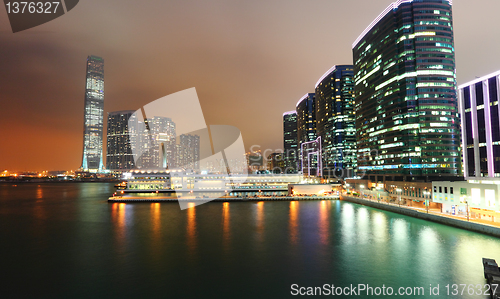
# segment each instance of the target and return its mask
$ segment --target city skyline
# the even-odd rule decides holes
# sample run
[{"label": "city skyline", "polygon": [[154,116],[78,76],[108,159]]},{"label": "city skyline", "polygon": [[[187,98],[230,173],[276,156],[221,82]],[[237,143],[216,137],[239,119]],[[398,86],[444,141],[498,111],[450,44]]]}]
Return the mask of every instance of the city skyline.
[{"label": "city skyline", "polygon": [[[0,19],[1,40],[7,46],[0,51],[5,60],[0,87],[6,106],[3,112],[1,133],[7,146],[2,147],[1,154],[9,159],[2,160],[1,167],[11,170],[53,170],[78,168],[81,155],[81,134],[83,118],[81,110],[83,71],[80,61],[89,54],[96,54],[107,60],[107,83],[105,112],[137,108],[158,97],[193,86],[198,88],[208,124],[227,123],[239,127],[242,131],[246,148],[258,143],[262,148],[281,149],[282,145],[280,117],[283,111],[291,110],[298,97],[309,91],[319,76],[333,64],[351,63],[350,45],[362,31],[391,1],[369,1],[362,9],[347,1],[333,1],[304,6],[294,3],[288,5],[289,9],[278,25],[263,11],[278,12],[279,2],[253,6],[251,12],[265,21],[252,32],[248,26],[255,25],[253,20],[224,19],[229,23],[239,25],[234,31],[220,33],[219,23],[205,29],[208,37],[198,44],[189,38],[181,48],[162,48],[165,52],[155,50],[149,59],[140,54],[148,53],[130,44],[127,29],[133,37],[141,38],[145,27],[132,28],[133,22],[121,29],[112,41],[102,40],[102,35],[90,36],[93,27],[101,24],[106,33],[114,27],[99,16],[112,8],[105,5],[95,18],[96,24],[78,31],[80,41],[66,41],[67,33],[62,27],[75,25],[91,7],[91,3],[82,3],[73,10],[72,14],[33,29],[13,35],[5,18]],[[456,0],[453,5],[457,60],[457,75],[459,84],[499,69],[500,63],[493,54],[498,44],[485,38],[495,26],[487,26],[489,12],[479,11],[482,1],[472,3]],[[324,19],[294,32],[291,37],[283,27],[301,14],[300,9],[323,16],[324,5],[334,5],[355,12],[354,25],[332,33],[340,36],[333,52],[328,47],[329,43],[303,47],[296,43],[307,36],[318,34],[316,25],[324,24]],[[209,8],[215,15],[229,16],[232,11],[239,12],[244,3],[221,9]],[[56,143],[59,147],[50,149],[43,146],[34,154],[27,154],[31,143],[41,144]],[[223,69],[210,79],[205,75],[215,61],[222,62]],[[232,101],[242,102],[233,113],[220,113],[221,107]],[[151,47],[163,45],[149,33],[140,39]],[[178,49],[202,45],[202,52],[179,54]],[[201,33],[190,27],[181,31],[194,39]],[[281,34],[283,43],[279,45],[271,41],[270,35]],[[234,35],[243,32],[247,35],[249,41],[233,40]],[[230,47],[229,56],[210,39]],[[180,61],[175,63],[165,56],[166,53],[177,54]],[[253,68],[245,63],[234,61],[246,57],[254,64]],[[232,85],[245,92],[231,93],[226,89]],[[475,55],[479,43],[487,54]],[[251,45],[255,51],[239,51],[240,47]],[[273,59],[280,51],[286,54],[282,60]],[[129,44],[131,52],[118,50],[125,44]],[[34,61],[37,68],[26,69],[26,64]],[[206,60],[189,62],[190,58],[200,56]],[[168,33],[174,41],[181,33]],[[188,9],[190,4],[178,5],[177,9]],[[258,123],[252,121],[257,115],[264,120]],[[212,20],[213,15],[209,15],[202,23]],[[269,127],[269,134],[259,134]],[[130,65],[123,64],[124,60],[130,60]],[[243,75],[242,69],[252,70]],[[118,21],[124,16],[114,15]],[[54,88],[54,82],[58,82],[59,88]],[[466,57],[476,57],[473,61]]]}]

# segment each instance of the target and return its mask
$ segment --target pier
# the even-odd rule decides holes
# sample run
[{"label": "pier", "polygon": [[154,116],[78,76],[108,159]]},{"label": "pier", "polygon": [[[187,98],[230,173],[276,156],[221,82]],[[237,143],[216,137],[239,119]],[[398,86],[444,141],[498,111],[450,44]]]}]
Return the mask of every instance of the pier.
[{"label": "pier", "polygon": [[186,202],[243,202],[278,201],[306,201],[333,200],[338,200],[340,196],[278,196],[266,197],[262,196],[256,197],[230,197],[208,198],[186,198],[164,197],[157,197],[153,196],[149,197],[120,196],[119,196],[108,197],[108,202],[126,203],[141,202],[155,203],[168,202],[177,202],[181,201]]}]

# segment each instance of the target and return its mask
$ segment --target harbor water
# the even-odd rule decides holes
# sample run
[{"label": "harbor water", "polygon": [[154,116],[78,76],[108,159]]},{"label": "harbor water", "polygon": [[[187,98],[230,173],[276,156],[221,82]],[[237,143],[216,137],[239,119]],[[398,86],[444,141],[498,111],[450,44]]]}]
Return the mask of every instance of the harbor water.
[{"label": "harbor water", "polygon": [[[407,296],[411,298],[488,298],[477,294],[447,295],[446,284],[484,285],[482,257],[500,260],[500,239],[338,200],[255,202],[212,202],[181,211],[177,203],[108,203],[107,199],[114,191],[113,183],[0,183],[0,267],[2,274],[0,293],[2,298],[208,298],[293,298],[293,287],[322,287],[326,284],[343,287],[361,284],[373,287],[424,287],[424,296]],[[430,288],[439,286],[439,295],[430,295]]]}]

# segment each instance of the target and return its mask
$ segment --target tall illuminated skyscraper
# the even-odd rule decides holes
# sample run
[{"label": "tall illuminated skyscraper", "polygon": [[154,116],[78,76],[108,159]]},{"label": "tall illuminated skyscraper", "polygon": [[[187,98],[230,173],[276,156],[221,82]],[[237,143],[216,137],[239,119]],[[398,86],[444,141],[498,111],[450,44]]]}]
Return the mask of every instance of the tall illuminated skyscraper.
[{"label": "tall illuminated skyscraper", "polygon": [[354,101],[354,90],[353,65],[337,65],[328,70],[318,81],[315,88],[316,100],[316,105],[317,135],[321,137],[323,153],[323,175],[325,178],[342,177],[352,177],[357,164],[356,147],[356,135]]},{"label": "tall illuminated skyscraper", "polygon": [[284,167],[286,173],[297,173],[298,169],[298,150],[297,127],[297,111],[291,111],[283,113],[283,124],[284,160]]},{"label": "tall illuminated skyscraper", "polygon": [[315,93],[308,93],[301,98],[298,102],[296,106],[297,116],[297,136],[299,147],[302,143],[307,142],[313,141],[317,138],[316,129],[316,121],[315,98]]},{"label": "tall illuminated skyscraper", "polygon": [[391,4],[359,37],[353,45],[357,139],[358,151],[358,170],[372,181],[393,180],[400,181],[404,180],[409,181],[455,178],[461,174],[460,143],[457,92],[455,70],[455,57],[451,0],[400,0]]},{"label": "tall illuminated skyscraper", "polygon": [[135,164],[133,156],[133,151],[132,149],[137,140],[137,119],[134,113],[136,111],[116,111],[114,112],[108,112],[107,131],[107,144],[106,169],[111,170],[116,170],[131,169],[135,168]]},{"label": "tall illuminated skyscraper", "polygon": [[[317,140],[316,123],[315,94],[316,93],[306,93],[298,102],[296,106],[297,116],[297,136],[299,152],[298,157],[299,162],[298,165],[299,169],[304,173],[310,173],[309,168],[314,168],[313,174],[317,174],[318,155],[315,155],[314,158],[310,159],[312,157],[309,152],[311,150],[308,146],[303,150],[303,145]],[[308,166],[306,170],[304,169],[304,165]],[[305,159],[307,163],[303,163]]]},{"label": "tall illuminated skyscraper", "polygon": [[103,168],[103,131],[104,109],[104,60],[96,56],[88,56],[87,60],[86,75],[85,100],[84,113],[84,133],[83,156],[81,169],[86,172],[100,172]]}]

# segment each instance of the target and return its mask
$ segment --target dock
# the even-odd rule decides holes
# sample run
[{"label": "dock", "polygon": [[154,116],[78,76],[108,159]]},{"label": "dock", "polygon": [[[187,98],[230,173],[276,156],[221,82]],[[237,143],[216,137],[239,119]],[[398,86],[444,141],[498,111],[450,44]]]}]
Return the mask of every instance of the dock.
[{"label": "dock", "polygon": [[338,200],[340,196],[293,196],[271,197],[230,197],[208,198],[186,198],[164,197],[158,196],[160,197],[150,196],[152,197],[117,196],[113,196],[108,198],[108,202],[126,203],[141,202],[155,203],[168,202],[214,202],[245,202],[276,201],[309,201],[332,200]]}]

